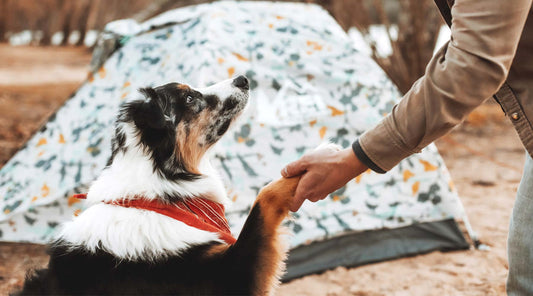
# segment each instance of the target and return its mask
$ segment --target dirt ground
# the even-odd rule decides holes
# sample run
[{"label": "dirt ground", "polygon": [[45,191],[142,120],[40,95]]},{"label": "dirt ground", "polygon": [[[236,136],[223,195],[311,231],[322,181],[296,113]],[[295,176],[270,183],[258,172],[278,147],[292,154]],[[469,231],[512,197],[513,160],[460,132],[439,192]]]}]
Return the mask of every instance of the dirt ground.
[{"label": "dirt ground", "polygon": [[[505,291],[505,280],[507,273],[506,242],[508,223],[524,160],[524,153],[517,136],[497,105],[490,102],[480,107],[470,116],[468,121],[437,142],[439,148],[451,173],[473,227],[479,235],[482,242],[490,247],[489,251],[474,250],[444,253],[438,252],[353,268],[338,268],[319,275],[308,276],[282,285],[278,291],[277,295],[442,295],[503,295]],[[24,143],[69,96],[86,77],[90,53],[84,49],[74,48],[41,48],[0,46],[0,167]],[[47,261],[43,246],[27,244],[0,243],[0,296],[21,286],[26,269],[45,266]]]}]

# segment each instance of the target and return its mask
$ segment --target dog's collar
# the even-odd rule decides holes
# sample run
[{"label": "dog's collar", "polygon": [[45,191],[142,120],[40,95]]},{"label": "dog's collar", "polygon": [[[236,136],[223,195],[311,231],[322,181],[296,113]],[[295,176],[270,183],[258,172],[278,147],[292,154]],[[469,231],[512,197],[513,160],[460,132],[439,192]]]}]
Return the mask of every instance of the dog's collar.
[{"label": "dog's collar", "polygon": [[[204,198],[187,198],[171,204],[164,204],[156,200],[132,199],[127,199],[103,202],[110,205],[120,206],[128,208],[133,208],[151,211],[173,218],[190,226],[205,231],[218,233],[220,238],[228,244],[234,244],[236,240],[231,233],[228,222],[225,216],[225,210],[223,205]],[[75,194],[74,198],[85,199],[87,194]]]}]

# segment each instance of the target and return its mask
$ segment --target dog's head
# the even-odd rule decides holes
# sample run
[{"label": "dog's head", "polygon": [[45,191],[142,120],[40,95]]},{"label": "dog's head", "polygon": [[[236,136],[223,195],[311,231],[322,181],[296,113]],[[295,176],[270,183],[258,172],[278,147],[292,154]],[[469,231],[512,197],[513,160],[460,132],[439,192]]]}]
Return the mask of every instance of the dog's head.
[{"label": "dog's head", "polygon": [[206,151],[223,136],[233,121],[241,114],[247,103],[249,95],[249,82],[243,75],[202,89],[194,89],[185,84],[171,83],[153,88],[145,88],[140,90],[146,99],[129,102],[122,107],[118,118],[116,134],[113,143],[113,154],[110,164],[117,152],[128,149],[132,146],[140,146],[145,154],[152,159],[154,171],[161,173],[168,179],[192,179],[199,175],[199,164]]}]

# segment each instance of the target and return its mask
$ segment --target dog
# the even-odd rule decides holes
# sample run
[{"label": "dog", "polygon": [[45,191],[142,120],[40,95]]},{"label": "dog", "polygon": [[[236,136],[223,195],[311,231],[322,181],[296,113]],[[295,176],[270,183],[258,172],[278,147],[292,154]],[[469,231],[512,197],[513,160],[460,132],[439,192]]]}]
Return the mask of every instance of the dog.
[{"label": "dog", "polygon": [[172,83],[157,87],[140,89],[145,99],[131,101],[122,106],[117,119],[110,161],[99,177],[94,181],[85,197],[88,208],[77,217],[63,225],[56,239],[49,246],[50,259],[48,267],[29,274],[22,288],[16,295],[67,294],[102,295],[106,294],[151,295],[270,295],[274,290],[283,271],[287,248],[283,241],[281,223],[288,214],[290,202],[299,178],[281,179],[270,184],[261,190],[237,239],[233,238],[224,215],[224,206],[229,202],[223,184],[209,163],[207,152],[224,134],[246,107],[249,96],[249,82],[243,75],[205,88],[194,89],[184,84]]}]

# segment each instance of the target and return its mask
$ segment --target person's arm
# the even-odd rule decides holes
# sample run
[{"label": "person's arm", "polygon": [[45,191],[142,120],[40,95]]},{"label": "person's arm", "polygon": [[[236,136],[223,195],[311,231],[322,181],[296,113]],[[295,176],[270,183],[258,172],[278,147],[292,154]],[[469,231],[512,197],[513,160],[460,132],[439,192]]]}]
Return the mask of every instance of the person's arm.
[{"label": "person's arm", "polygon": [[505,81],[514,57],[521,34],[531,6],[531,0],[456,0],[452,8],[451,41],[441,48],[428,64],[425,75],[416,82],[386,118],[374,128],[363,134],[353,145],[354,151],[360,160],[364,162],[375,171],[382,173],[389,170],[406,157],[421,150],[435,140],[450,131],[453,127],[462,122],[471,111],[493,95]]},{"label": "person's arm", "polygon": [[[404,158],[420,150],[461,122],[474,109],[495,93],[506,79],[530,8],[532,0],[456,0],[452,10],[451,40],[432,58],[427,67],[425,75],[417,81],[387,117],[374,128],[364,133],[352,146],[353,151],[343,150],[325,158],[319,149],[288,165],[281,171],[284,178],[304,173],[297,188],[291,210],[296,211],[306,198],[313,201],[325,198],[328,194],[341,187],[368,167],[380,173],[388,171]],[[344,159],[348,164],[332,165],[334,159]],[[355,157],[350,156],[347,152],[351,152]]]}]

